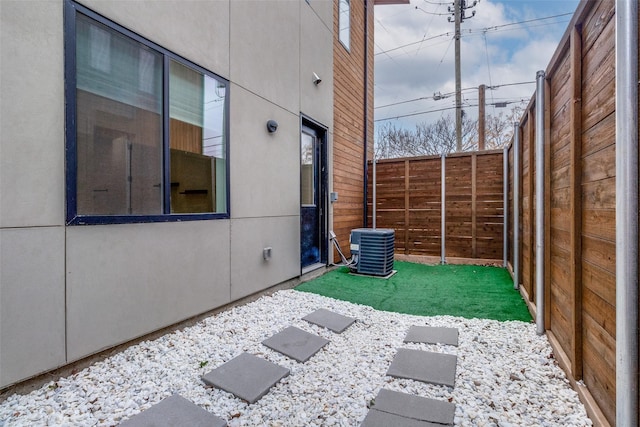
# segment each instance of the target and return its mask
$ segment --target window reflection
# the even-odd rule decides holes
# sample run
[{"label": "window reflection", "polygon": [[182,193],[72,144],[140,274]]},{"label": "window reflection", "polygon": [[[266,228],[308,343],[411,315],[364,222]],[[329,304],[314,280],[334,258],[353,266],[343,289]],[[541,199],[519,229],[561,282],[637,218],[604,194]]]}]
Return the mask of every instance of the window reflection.
[{"label": "window reflection", "polygon": [[171,213],[191,213],[222,212],[226,211],[226,201],[225,184],[226,180],[224,144],[224,93],[219,90],[220,83],[214,79],[177,62],[171,60],[170,69],[169,96],[170,104]]},{"label": "window reflection", "polygon": [[314,160],[314,137],[304,132],[301,135],[301,205],[314,205],[315,203]]},{"label": "window reflection", "polygon": [[[93,222],[92,216],[153,216],[169,214],[228,213],[228,159],[226,134],[227,82],[141,38],[126,35],[126,31],[108,23],[100,23],[78,12],[75,16],[75,37],[69,40],[75,69],[67,70],[69,82],[75,80],[75,93],[68,99],[76,116],[68,123],[69,187],[76,194],[69,194],[68,217],[84,216]],[[117,217],[108,221],[124,221]]]},{"label": "window reflection", "polygon": [[339,39],[342,44],[348,49],[350,49],[350,0],[339,0]]},{"label": "window reflection", "polygon": [[77,82],[76,97],[77,119],[77,209],[79,214],[120,215],[148,215],[162,213],[162,169],[161,72],[159,55],[144,46],[80,15],[77,24]]}]

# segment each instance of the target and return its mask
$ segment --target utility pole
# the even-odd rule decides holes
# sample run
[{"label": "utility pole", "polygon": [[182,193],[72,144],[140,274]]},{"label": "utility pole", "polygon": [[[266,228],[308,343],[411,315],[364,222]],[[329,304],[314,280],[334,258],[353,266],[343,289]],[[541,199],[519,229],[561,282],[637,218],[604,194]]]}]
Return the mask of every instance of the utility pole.
[{"label": "utility pole", "polygon": [[479,108],[478,125],[478,150],[481,151],[485,149],[485,92],[486,86],[483,84],[479,86],[478,103]]},{"label": "utility pole", "polygon": [[461,18],[462,10],[461,0],[454,0],[455,42],[455,87],[456,93],[455,97],[456,107],[456,151],[458,152],[462,151],[462,120],[461,97],[461,69],[460,46],[460,28],[462,20]]},{"label": "utility pole", "polygon": [[[466,0],[454,0],[454,5],[453,12],[449,6],[448,11],[454,15],[453,20],[455,27],[455,75],[456,97],[456,151],[462,151],[462,117],[461,94],[460,48],[460,27],[464,19],[468,19],[476,15],[474,10],[470,16],[465,16],[465,10],[476,6],[477,2],[476,0],[469,6],[466,5]],[[451,16],[447,21],[452,22]]]}]

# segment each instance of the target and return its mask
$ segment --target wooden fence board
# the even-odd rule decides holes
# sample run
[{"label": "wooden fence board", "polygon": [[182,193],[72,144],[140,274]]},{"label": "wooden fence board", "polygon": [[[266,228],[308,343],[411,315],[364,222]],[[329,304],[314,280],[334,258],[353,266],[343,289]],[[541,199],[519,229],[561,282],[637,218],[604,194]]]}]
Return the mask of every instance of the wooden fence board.
[{"label": "wooden fence board", "polygon": [[558,248],[552,253],[551,267],[555,274],[552,274],[552,282],[557,286],[561,287],[566,290],[568,290],[572,287],[572,283],[570,281],[570,271],[566,268],[571,254],[563,248]]},{"label": "wooden fence board", "polygon": [[615,306],[616,299],[615,292],[615,275],[594,264],[585,261],[582,265],[582,271],[583,287],[590,290],[612,306]]},{"label": "wooden fence board", "polygon": [[582,162],[582,182],[590,182],[615,177],[615,145],[612,144],[587,156],[583,157]]},{"label": "wooden fence board", "polygon": [[584,234],[591,237],[598,237],[604,240],[615,241],[615,209],[582,209],[581,214]]},{"label": "wooden fence board", "polygon": [[568,187],[566,188],[562,188],[552,192],[550,196],[551,200],[550,201],[552,208],[560,208],[558,207],[570,208],[570,201],[571,193]]},{"label": "wooden fence board", "polygon": [[603,330],[605,330],[609,336],[614,337],[616,336],[616,319],[615,306],[610,304],[588,288],[583,290],[583,308]]},{"label": "wooden fence board", "polygon": [[594,46],[606,25],[615,16],[615,2],[608,0],[596,2],[595,9],[592,9],[582,24],[583,30],[582,29],[583,37],[582,42],[584,55]]},{"label": "wooden fence board", "polygon": [[583,318],[584,336],[583,340],[584,374],[583,378],[585,383],[594,397],[600,404],[600,408],[608,419],[614,421],[615,419],[615,340],[602,328],[593,319],[588,313],[583,312]]},{"label": "wooden fence board", "polygon": [[583,235],[582,242],[583,256],[583,260],[593,263],[593,264],[602,268],[612,274],[615,274],[615,243],[613,242]]},{"label": "wooden fence board", "polygon": [[555,286],[557,287],[551,287],[551,329],[563,348],[571,348],[570,326],[570,322],[573,314],[571,309],[572,303],[568,294],[563,288]]},{"label": "wooden fence board", "polygon": [[609,178],[593,182],[583,183],[582,188],[582,196],[583,200],[582,207],[585,209],[615,209],[615,177]]},{"label": "wooden fence board", "polygon": [[592,153],[600,150],[610,145],[615,139],[615,114],[612,113],[601,119],[597,126],[593,126],[583,132],[581,139],[582,143],[581,147],[582,155],[586,156]]},{"label": "wooden fence board", "polygon": [[[489,256],[493,259],[500,258],[502,249],[504,209],[503,204],[503,151],[455,154],[446,158],[446,207],[445,211],[447,256],[472,257],[468,247],[476,245],[476,255]],[[396,232],[396,249],[408,254],[440,256],[441,242],[441,157],[428,157],[382,160],[376,164],[376,206],[377,226],[394,228]],[[369,199],[372,204],[372,188],[369,188]],[[475,176],[471,166],[475,162],[476,166]],[[474,220],[476,224],[475,233],[473,226]]]},{"label": "wooden fence board", "polygon": [[570,251],[571,239],[571,234],[569,229],[563,229],[555,227],[553,223],[550,228],[551,228],[551,240],[550,245],[552,250],[551,251],[552,255],[555,253],[554,246],[560,250],[568,253]]},{"label": "wooden fence board", "polygon": [[570,165],[564,165],[552,162],[552,170],[550,171],[551,177],[551,189],[556,191],[564,188],[568,188],[570,184]]}]

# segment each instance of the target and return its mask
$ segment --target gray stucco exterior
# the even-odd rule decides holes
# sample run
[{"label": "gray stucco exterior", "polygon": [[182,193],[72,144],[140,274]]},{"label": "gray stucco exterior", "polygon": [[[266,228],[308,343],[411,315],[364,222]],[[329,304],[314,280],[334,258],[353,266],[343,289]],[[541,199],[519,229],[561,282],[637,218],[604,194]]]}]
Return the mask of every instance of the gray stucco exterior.
[{"label": "gray stucco exterior", "polygon": [[[301,113],[328,127],[330,159],[333,115],[333,2],[329,0],[101,1],[83,0],[79,3],[157,44],[229,80],[230,219],[133,224],[65,226],[65,102],[63,1],[1,1],[0,13],[0,388],[7,386],[218,307],[300,275],[300,121]],[[264,124],[271,118],[280,124],[277,132],[269,135]],[[262,256],[263,247],[272,247],[272,259],[266,263]],[[322,77],[323,83],[317,86],[312,81],[313,71]]]}]

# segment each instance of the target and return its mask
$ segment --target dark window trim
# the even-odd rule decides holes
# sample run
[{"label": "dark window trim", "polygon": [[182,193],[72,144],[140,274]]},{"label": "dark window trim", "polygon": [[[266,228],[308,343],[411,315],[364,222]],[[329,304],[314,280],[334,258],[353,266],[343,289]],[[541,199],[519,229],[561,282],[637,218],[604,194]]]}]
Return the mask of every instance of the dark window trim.
[{"label": "dark window trim", "polygon": [[[170,222],[222,219],[229,219],[231,211],[230,200],[230,173],[229,112],[230,108],[229,81],[210,71],[160,46],[124,27],[71,0],[65,0],[64,9],[65,121],[66,209],[66,225],[85,225]],[[163,168],[162,173],[164,186],[163,203],[164,214],[156,215],[78,215],[77,210],[77,166],[76,135],[77,129],[76,116],[76,16],[78,12],[154,50],[163,55],[163,94],[167,94],[169,81],[168,68],[171,58],[203,74],[225,83],[225,114],[224,121],[225,137],[226,212],[216,213],[170,214],[170,197],[169,172],[170,168],[169,125],[169,105],[167,96],[163,97],[163,122],[162,126],[163,136]]]}]

